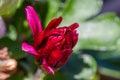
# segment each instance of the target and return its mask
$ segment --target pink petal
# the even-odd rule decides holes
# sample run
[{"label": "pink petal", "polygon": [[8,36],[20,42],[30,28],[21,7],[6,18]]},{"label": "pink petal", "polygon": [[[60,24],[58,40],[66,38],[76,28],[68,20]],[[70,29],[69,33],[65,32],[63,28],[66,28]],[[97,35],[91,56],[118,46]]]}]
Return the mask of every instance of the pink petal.
[{"label": "pink petal", "polygon": [[26,15],[28,22],[30,26],[30,28],[34,36],[36,33],[43,31],[42,30],[42,26],[38,16],[36,12],[32,6],[28,6],[24,9],[26,10]]},{"label": "pink petal", "polygon": [[42,68],[47,72],[53,75],[55,74],[53,69],[49,66],[48,67],[47,63],[45,59],[43,59]]},{"label": "pink petal", "polygon": [[22,45],[22,50],[26,52],[35,56],[39,55],[38,54],[34,48],[34,47],[30,45],[25,42],[23,42]]},{"label": "pink petal", "polygon": [[53,28],[55,28],[61,23],[62,19],[61,15],[59,18],[55,18],[52,20],[50,22],[47,26],[47,29],[46,27],[45,31],[49,30]]}]

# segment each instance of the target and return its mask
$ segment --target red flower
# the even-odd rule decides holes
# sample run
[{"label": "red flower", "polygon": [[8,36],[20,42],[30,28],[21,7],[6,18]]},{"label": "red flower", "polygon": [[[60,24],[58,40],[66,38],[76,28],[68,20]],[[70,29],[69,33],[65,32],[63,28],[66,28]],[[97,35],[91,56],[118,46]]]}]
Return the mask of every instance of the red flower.
[{"label": "red flower", "polygon": [[43,69],[47,72],[51,74],[54,74],[54,69],[59,68],[64,65],[71,54],[72,53],[72,49],[75,45],[77,42],[78,38],[78,34],[77,34],[75,29],[79,26],[78,23],[75,23],[67,27],[65,26],[66,27],[57,28],[60,23],[61,23],[62,19],[62,17],[56,18],[50,21],[50,22],[45,30],[42,30],[42,27],[39,19],[35,11],[32,6],[27,6],[26,9],[26,14],[28,22],[30,26],[31,31],[32,31],[34,42],[33,46],[30,45],[24,42],[22,44],[22,50],[29,53],[30,54],[32,54],[35,58],[41,65]]}]

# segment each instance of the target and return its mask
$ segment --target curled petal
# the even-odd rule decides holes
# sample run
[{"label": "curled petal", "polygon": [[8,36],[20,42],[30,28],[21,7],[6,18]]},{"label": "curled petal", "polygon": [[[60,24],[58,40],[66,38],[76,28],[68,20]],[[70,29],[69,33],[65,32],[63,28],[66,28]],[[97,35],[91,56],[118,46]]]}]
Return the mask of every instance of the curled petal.
[{"label": "curled petal", "polygon": [[34,45],[36,49],[42,42],[44,35],[43,31],[39,32],[38,34],[34,35]]},{"label": "curled petal", "polygon": [[48,67],[47,63],[45,59],[43,59],[42,68],[47,72],[53,75],[55,74],[53,69],[49,66]]},{"label": "curled petal", "polygon": [[75,46],[78,40],[78,32],[77,34],[76,30],[74,30],[72,31],[73,41],[72,39],[73,43],[73,48]]},{"label": "curled petal", "polygon": [[30,45],[25,42],[23,42],[22,45],[22,50],[26,52],[35,56],[39,55],[38,54],[34,48],[34,47]]},{"label": "curled petal", "polygon": [[[67,32],[66,36],[65,40],[66,38],[66,45],[64,45],[64,48],[71,49],[73,46],[71,35],[73,35],[70,33],[72,32]],[[74,36],[72,36],[72,37],[73,37]]]},{"label": "curled petal", "polygon": [[[78,35],[75,29],[79,27],[79,24],[77,23],[73,23],[73,24],[68,27],[70,27],[72,31],[71,32],[72,37],[73,36],[72,41],[73,45],[72,43],[72,49],[74,47],[78,40]],[[67,37],[67,39],[68,39],[68,38]]]},{"label": "curled petal", "polygon": [[79,27],[79,24],[77,23],[73,23],[73,24],[69,26],[72,30],[73,30]]},{"label": "curled petal", "polygon": [[67,49],[63,51],[64,55],[58,62],[55,67],[56,68],[58,68],[62,66],[66,63],[72,52],[72,50],[71,49]]},{"label": "curled petal", "polygon": [[54,67],[57,63],[62,57],[63,56],[63,52],[58,49],[54,50],[50,55],[48,61],[48,65],[51,65],[49,66]]},{"label": "curled petal", "polygon": [[37,14],[32,6],[28,6],[24,9],[26,10],[26,15],[28,22],[30,26],[30,28],[34,36],[36,33],[37,33],[42,31],[42,27],[41,23]]},{"label": "curled petal", "polygon": [[56,45],[61,39],[62,41],[62,37],[60,36],[58,37],[53,36],[49,37],[49,38],[46,42],[44,39],[45,45],[46,46],[42,46],[45,48],[42,49],[41,47],[38,51],[38,52],[44,54],[45,57],[48,58],[49,58],[50,55],[52,51],[55,47],[55,43]]},{"label": "curled petal", "polygon": [[45,31],[49,30],[53,28],[55,28],[61,23],[62,19],[61,15],[59,18],[55,18],[52,20],[50,22],[47,26],[47,29],[46,27]]}]

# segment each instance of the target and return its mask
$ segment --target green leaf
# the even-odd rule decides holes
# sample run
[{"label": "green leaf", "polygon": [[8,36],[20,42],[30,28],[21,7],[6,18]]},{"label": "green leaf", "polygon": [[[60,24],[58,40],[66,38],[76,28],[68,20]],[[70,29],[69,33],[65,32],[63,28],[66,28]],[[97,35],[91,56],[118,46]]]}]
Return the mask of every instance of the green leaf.
[{"label": "green leaf", "polygon": [[59,12],[60,4],[60,0],[48,0],[48,10],[45,22],[45,25],[47,25],[50,20],[55,17],[56,17]]},{"label": "green leaf", "polygon": [[9,31],[7,35],[10,39],[15,41],[17,38],[17,32],[14,26],[10,25],[9,27]]},{"label": "green leaf", "polygon": [[120,32],[120,19],[116,16],[113,14],[105,14],[101,15],[97,18],[91,21],[84,23],[79,24],[81,25],[81,28],[80,26],[78,30],[79,36],[79,40],[78,44],[76,48],[79,49],[79,48],[83,49],[87,49],[102,50],[115,50],[120,48],[120,34],[119,36]]},{"label": "green leaf", "polygon": [[119,75],[120,77],[120,51],[114,50],[116,51],[104,51],[90,50],[81,50],[82,53],[88,53],[88,54],[93,56],[97,62],[99,68],[98,69],[100,73],[104,75],[109,76],[116,78],[119,78],[120,79]]},{"label": "green leaf", "polygon": [[101,1],[99,0],[65,0],[65,2],[61,2],[60,0],[48,0],[48,5],[49,3],[48,7],[48,11],[46,19],[46,23],[45,24],[49,23],[47,22],[49,21],[53,18],[59,16],[63,15],[61,16],[64,18],[63,21],[62,25],[64,25],[72,23],[78,21],[76,22],[86,20],[88,18],[97,14],[101,7]]},{"label": "green leaf", "polygon": [[4,16],[8,16],[14,13],[15,11],[22,1],[23,0],[0,0],[0,15]]},{"label": "green leaf", "polygon": [[4,38],[0,39],[0,47],[8,47],[9,53],[11,56],[12,57],[16,59],[19,59],[25,57],[26,55],[21,49],[21,42],[15,41],[13,41],[8,38]]},{"label": "green leaf", "polygon": [[17,73],[13,75],[9,78],[6,80],[17,80],[15,79],[20,80],[25,80],[25,78],[23,74]]},{"label": "green leaf", "polygon": [[84,64],[88,64],[90,66],[88,67],[83,67],[83,68],[80,73],[79,73],[75,75],[74,76],[75,79],[80,80],[80,79],[84,80],[93,79],[96,74],[96,71],[97,67],[96,62],[92,56],[84,54],[85,55],[82,55],[83,60]]},{"label": "green leaf", "polygon": [[103,1],[97,0],[67,0],[66,3],[66,5],[64,9],[62,14],[65,20],[64,24],[65,23],[67,22],[65,21],[74,22],[72,21],[77,21],[84,20],[94,15],[96,15],[101,8],[101,2]]},{"label": "green leaf", "polygon": [[[24,70],[28,73],[29,73],[33,74],[36,69],[37,65],[35,62],[34,57],[32,55],[28,55],[24,58],[26,59],[24,60],[19,61],[19,64],[23,69]],[[39,64],[38,66],[40,66]],[[26,52],[26,54],[27,54],[27,53]]]},{"label": "green leaf", "polygon": [[101,68],[100,66],[99,71],[102,75],[109,76],[115,78],[119,80],[120,78],[120,71],[118,70],[112,70],[108,68],[102,67]]}]

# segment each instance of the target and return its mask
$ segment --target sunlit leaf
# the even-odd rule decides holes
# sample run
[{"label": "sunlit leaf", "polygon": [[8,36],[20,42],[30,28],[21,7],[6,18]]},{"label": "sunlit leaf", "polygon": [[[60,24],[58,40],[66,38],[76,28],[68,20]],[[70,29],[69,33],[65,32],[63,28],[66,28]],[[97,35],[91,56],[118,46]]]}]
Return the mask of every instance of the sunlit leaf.
[{"label": "sunlit leaf", "polygon": [[5,16],[7,16],[14,13],[14,12],[20,4],[20,2],[23,0],[0,0],[0,15]]},{"label": "sunlit leaf", "polygon": [[108,69],[110,68],[100,67],[99,70],[100,73],[106,76],[109,76],[115,78],[119,80],[120,78],[120,71],[116,70]]},{"label": "sunlit leaf", "polygon": [[70,24],[70,22],[73,22],[78,21],[76,22],[81,21],[82,21],[91,17],[97,14],[101,8],[102,3],[101,0],[67,0],[66,3],[66,5],[63,11],[63,14],[62,14],[65,20],[63,21],[64,23],[62,24]]},{"label": "sunlit leaf", "polygon": [[53,17],[61,16],[62,15],[64,19],[62,24],[64,24],[62,25],[73,23],[71,22],[82,21],[88,19],[88,18],[97,14],[101,7],[102,3],[100,0],[65,0],[65,2],[60,2],[60,0],[48,0],[49,3],[48,12],[46,19],[46,25],[50,19],[51,20]]},{"label": "sunlit leaf", "polygon": [[59,12],[58,13],[60,6],[60,0],[48,0],[48,10],[45,23],[47,25],[50,20],[54,17],[56,17]]},{"label": "sunlit leaf", "polygon": [[120,32],[120,19],[113,14],[105,14],[101,15],[97,18],[91,21],[85,23],[81,23],[81,26],[78,31],[80,35],[79,36],[79,43],[77,44],[80,44],[76,47],[79,49],[79,48],[83,49],[87,49],[102,50],[114,50],[118,48],[119,50],[120,44],[120,34],[119,36]]},{"label": "sunlit leaf", "polygon": [[83,80],[89,79],[93,79],[96,73],[97,66],[95,61],[93,57],[88,55],[84,55],[86,54],[82,55],[83,59],[83,62],[89,65],[89,67],[83,67],[83,68],[79,74],[74,75],[74,78],[78,80],[82,79]]},{"label": "sunlit leaf", "polygon": [[9,27],[9,31],[7,35],[11,40],[16,40],[17,38],[17,34],[16,30],[14,26],[10,25]]}]

